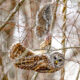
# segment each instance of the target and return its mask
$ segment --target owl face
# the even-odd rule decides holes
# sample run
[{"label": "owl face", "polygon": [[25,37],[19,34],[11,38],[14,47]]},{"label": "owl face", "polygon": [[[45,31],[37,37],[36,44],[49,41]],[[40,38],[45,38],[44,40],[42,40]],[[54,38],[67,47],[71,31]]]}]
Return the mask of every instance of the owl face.
[{"label": "owl face", "polygon": [[65,59],[64,60],[64,55],[58,52],[54,52],[56,53],[51,54],[51,58],[53,61],[52,62],[54,63],[52,63],[55,68],[59,68],[63,67]]}]

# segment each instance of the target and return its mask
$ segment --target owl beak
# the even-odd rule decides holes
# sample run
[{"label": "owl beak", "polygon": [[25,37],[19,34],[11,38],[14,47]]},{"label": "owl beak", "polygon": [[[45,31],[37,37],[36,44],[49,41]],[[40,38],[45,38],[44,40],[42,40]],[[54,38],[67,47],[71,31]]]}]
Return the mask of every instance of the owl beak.
[{"label": "owl beak", "polygon": [[57,60],[53,63],[58,64],[58,61]]}]

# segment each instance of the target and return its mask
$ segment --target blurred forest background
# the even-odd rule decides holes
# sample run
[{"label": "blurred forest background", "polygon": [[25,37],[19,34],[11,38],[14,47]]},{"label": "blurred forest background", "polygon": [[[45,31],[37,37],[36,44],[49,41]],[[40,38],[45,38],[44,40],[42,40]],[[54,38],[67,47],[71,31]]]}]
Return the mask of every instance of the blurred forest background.
[{"label": "blurred forest background", "polygon": [[[0,0],[0,80],[80,80],[80,0]],[[35,36],[35,29],[36,18],[36,14],[40,7],[49,2],[53,2],[54,8],[55,6],[53,13],[53,29],[52,33],[53,33],[52,39],[51,48],[52,49],[55,51],[63,52],[65,55],[66,59],[69,59],[69,61],[65,61],[65,64],[64,69],[61,70],[54,73],[36,73],[33,71],[22,70],[15,67],[11,62],[9,57],[9,53],[8,53],[10,49],[11,45],[18,42],[25,46],[26,48],[35,49],[39,48],[39,46],[42,40],[41,41],[37,38]],[[71,58],[71,62],[70,60]]]}]

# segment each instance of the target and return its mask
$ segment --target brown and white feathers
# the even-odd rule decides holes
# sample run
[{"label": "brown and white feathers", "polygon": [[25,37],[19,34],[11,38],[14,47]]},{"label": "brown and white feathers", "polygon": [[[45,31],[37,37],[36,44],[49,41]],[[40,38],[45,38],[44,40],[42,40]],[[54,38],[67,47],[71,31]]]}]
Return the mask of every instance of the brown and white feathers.
[{"label": "brown and white feathers", "polygon": [[[53,52],[50,54],[51,53],[47,54],[47,51],[43,50],[30,51],[28,50],[23,57],[18,57],[20,56],[18,55],[22,56],[20,55],[24,54],[25,50],[25,48],[19,43],[15,45],[14,45],[11,50],[10,53],[10,58],[11,58],[16,61],[14,63],[15,66],[21,69],[29,70],[33,70],[41,73],[50,73],[55,72],[61,69],[64,65],[64,60],[65,62],[64,55],[62,55],[62,54],[58,52],[54,52],[53,54]],[[42,54],[37,54],[37,53],[41,53]],[[23,49],[23,47],[24,48],[24,52]],[[16,59],[17,57],[17,60],[15,60]]]},{"label": "brown and white feathers", "polygon": [[45,35],[49,33],[51,24],[52,22],[52,17],[53,19],[52,14],[52,4],[47,4],[45,5],[41,8],[40,9],[37,13],[36,18],[36,33],[37,37],[40,37],[41,38]]}]

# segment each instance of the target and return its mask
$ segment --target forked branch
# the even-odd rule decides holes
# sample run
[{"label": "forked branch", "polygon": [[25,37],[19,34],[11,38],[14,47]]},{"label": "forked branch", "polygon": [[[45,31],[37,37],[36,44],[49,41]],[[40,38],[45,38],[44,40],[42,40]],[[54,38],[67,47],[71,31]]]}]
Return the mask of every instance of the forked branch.
[{"label": "forked branch", "polygon": [[0,27],[0,31],[4,29],[6,26],[6,25],[8,22],[12,17],[13,15],[14,17],[14,15],[19,9],[25,0],[21,0],[15,7],[8,16],[4,22]]}]

